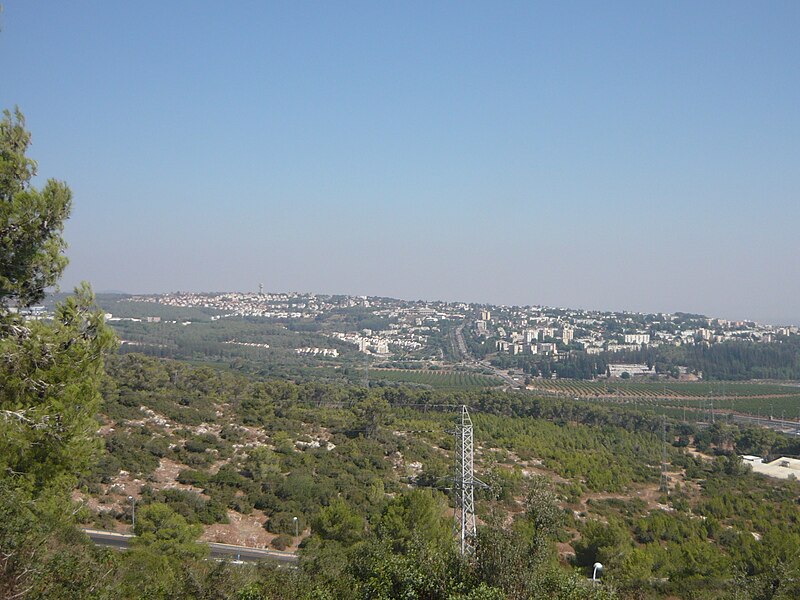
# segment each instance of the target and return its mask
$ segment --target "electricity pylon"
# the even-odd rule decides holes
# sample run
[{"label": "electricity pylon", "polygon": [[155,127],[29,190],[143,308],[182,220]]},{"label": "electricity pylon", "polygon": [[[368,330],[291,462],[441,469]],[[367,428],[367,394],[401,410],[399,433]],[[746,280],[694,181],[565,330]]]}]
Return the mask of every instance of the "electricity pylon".
[{"label": "electricity pylon", "polygon": [[474,500],[474,487],[489,487],[474,476],[474,463],[473,426],[466,406],[462,404],[455,431],[455,450],[454,503],[455,533],[460,545],[460,551],[463,556],[473,549],[476,536],[476,524]]}]

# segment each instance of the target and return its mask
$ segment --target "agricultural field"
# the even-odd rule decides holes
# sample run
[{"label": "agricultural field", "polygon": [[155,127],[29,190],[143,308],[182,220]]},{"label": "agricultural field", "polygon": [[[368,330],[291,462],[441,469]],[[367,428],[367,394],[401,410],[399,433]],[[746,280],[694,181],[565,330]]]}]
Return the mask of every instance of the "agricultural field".
[{"label": "agricultural field", "polygon": [[710,382],[642,382],[545,380],[533,382],[530,387],[533,391],[556,396],[622,402],[645,411],[653,411],[680,420],[705,420],[712,407],[718,415],[734,413],[779,419],[800,420],[800,387],[768,383]]},{"label": "agricultural field", "polygon": [[443,371],[399,369],[374,369],[369,371],[371,380],[424,385],[439,389],[471,389],[491,387],[500,385],[501,381],[493,376],[467,371]]},{"label": "agricultural field", "polygon": [[800,387],[789,385],[747,382],[646,382],[624,381],[534,380],[528,388],[546,393],[576,397],[601,397],[606,396],[663,399],[667,398],[682,399],[730,398],[778,399],[800,395]]},{"label": "agricultural field", "polygon": [[727,398],[673,400],[669,399],[656,399],[654,403],[662,406],[685,407],[692,409],[709,410],[713,403],[714,409],[719,411],[740,413],[780,419],[796,420],[800,419],[800,394],[795,394],[767,398],[754,396],[748,397],[725,397]]}]

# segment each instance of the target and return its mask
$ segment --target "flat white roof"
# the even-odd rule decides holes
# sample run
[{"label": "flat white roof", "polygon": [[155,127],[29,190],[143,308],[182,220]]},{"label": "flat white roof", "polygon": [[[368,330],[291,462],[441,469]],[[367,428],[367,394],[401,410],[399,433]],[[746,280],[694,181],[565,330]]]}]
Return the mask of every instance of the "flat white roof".
[{"label": "flat white roof", "polygon": [[772,477],[783,479],[787,479],[791,476],[800,478],[800,459],[781,457],[769,463],[764,463],[760,461],[752,461],[752,467],[754,472],[763,474]]}]

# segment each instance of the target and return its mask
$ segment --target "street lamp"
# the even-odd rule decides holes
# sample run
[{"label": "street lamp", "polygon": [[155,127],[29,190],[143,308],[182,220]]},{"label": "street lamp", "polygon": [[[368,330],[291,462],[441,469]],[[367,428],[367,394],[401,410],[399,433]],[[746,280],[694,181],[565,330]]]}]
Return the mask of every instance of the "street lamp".
[{"label": "street lamp", "polygon": [[135,507],[136,501],[134,497],[129,495],[128,500],[131,502],[132,506],[132,528],[135,529]]},{"label": "street lamp", "polygon": [[592,575],[593,586],[596,582],[597,580],[597,575],[602,572],[604,567],[601,563],[597,562],[593,564],[593,577]]},{"label": "street lamp", "polygon": [[299,537],[298,528],[298,517],[294,516],[293,519],[294,526],[295,532],[295,537]]}]

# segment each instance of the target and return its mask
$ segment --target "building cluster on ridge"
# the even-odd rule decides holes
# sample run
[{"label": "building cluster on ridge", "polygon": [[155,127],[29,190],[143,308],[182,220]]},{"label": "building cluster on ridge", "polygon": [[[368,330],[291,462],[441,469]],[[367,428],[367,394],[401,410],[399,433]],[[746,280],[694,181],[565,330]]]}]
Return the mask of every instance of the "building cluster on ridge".
[{"label": "building cluster on ridge", "polygon": [[[575,350],[595,354],[669,345],[713,344],[735,340],[759,342],[771,342],[787,336],[800,334],[799,327],[763,325],[750,321],[734,321],[684,313],[644,313],[599,311],[532,306],[499,306],[437,301],[409,301],[378,297],[292,293],[261,293],[175,293],[131,297],[132,301],[155,303],[175,307],[212,309],[217,312],[211,319],[235,317],[257,317],[280,320],[312,320],[331,315],[346,309],[360,309],[382,327],[357,328],[344,323],[325,334],[357,347],[360,352],[387,357],[396,351],[414,352],[426,349],[430,336],[442,333],[442,322],[465,322],[476,337],[493,342],[498,353],[548,355],[557,358]],[[324,349],[300,349],[302,354],[332,356]]]},{"label": "building cluster on ridge", "polygon": [[651,314],[624,312],[608,312],[540,307],[495,307],[491,310],[481,310],[480,319],[475,322],[475,332],[478,337],[494,338],[497,352],[557,355],[572,350],[582,350],[589,354],[596,354],[670,345],[676,346],[702,344],[708,345],[729,341],[773,342],[782,337],[800,334],[800,329],[794,326],[782,327],[760,324],[750,321],[733,321],[683,313],[668,314],[664,313]]}]

